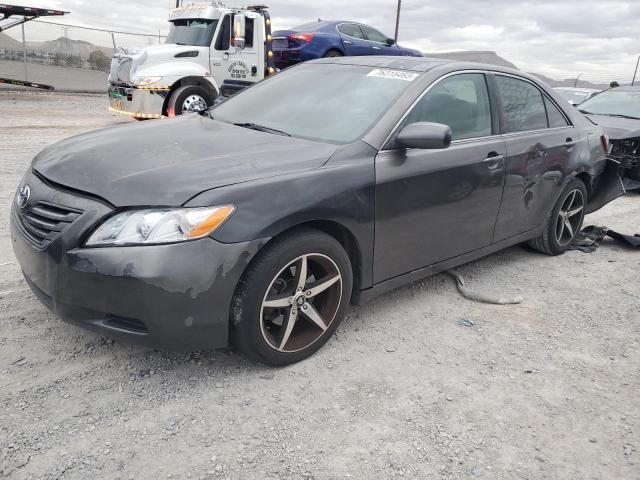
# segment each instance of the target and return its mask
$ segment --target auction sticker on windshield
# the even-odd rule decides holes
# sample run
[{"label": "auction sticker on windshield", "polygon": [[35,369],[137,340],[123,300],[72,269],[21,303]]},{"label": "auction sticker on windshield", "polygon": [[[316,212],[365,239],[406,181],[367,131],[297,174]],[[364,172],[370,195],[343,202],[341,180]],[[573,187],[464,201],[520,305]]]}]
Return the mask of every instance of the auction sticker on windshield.
[{"label": "auction sticker on windshield", "polygon": [[411,82],[416,79],[420,75],[417,73],[399,70],[379,69],[374,69],[366,76],[373,77],[393,79]]}]

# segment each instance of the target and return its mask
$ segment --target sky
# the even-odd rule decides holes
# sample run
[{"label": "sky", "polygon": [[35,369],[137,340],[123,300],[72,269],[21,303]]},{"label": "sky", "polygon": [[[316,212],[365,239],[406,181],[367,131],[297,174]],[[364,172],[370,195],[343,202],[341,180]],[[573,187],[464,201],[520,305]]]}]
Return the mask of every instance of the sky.
[{"label": "sky", "polygon": [[[574,78],[580,73],[585,80],[607,81],[631,81],[640,51],[640,29],[637,25],[640,14],[640,0],[403,0],[399,41],[401,45],[435,53],[464,50],[492,50],[524,70],[544,74],[556,79]],[[14,2],[5,0],[4,3],[69,10],[71,14],[56,20],[71,24],[155,34],[168,31],[167,16],[176,1],[164,0],[22,0]],[[275,29],[292,27],[320,18],[327,20],[352,20],[372,25],[392,37],[394,32],[397,0],[266,0],[272,14]],[[28,36],[50,36],[61,32],[54,27],[41,25],[27,26]],[[111,38],[81,38],[108,46]],[[82,34],[72,29],[68,36],[75,39]],[[228,4],[241,5],[248,2],[229,0]],[[20,33],[15,28],[12,35]]]}]

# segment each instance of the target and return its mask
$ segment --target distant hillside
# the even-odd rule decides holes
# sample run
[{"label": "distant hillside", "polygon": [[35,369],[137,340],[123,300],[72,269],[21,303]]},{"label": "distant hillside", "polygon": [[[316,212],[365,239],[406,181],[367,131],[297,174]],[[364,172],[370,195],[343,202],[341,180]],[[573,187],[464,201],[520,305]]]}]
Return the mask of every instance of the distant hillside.
[{"label": "distant hillside", "polygon": [[1,33],[0,34],[0,48],[7,48],[11,49],[20,48],[22,47],[22,43],[12,38],[5,34]]},{"label": "distant hillside", "polygon": [[[535,73],[530,74],[535,76],[544,82],[553,87],[572,87],[576,84],[576,79],[555,80],[551,78],[541,74]],[[596,84],[580,79],[579,79],[577,83],[577,87],[583,88],[604,89],[610,86],[607,84]]]},{"label": "distant hillside", "polygon": [[446,59],[483,63],[517,69],[516,66],[507,60],[499,56],[496,52],[490,51],[455,51],[457,52],[433,53],[424,53],[425,57]]},{"label": "distant hillside", "polygon": [[95,51],[101,51],[110,58],[113,53],[113,48],[96,46],[89,42],[80,40],[75,40],[64,37],[61,37],[55,40],[42,42],[27,42],[28,49],[29,49],[54,53],[61,53],[67,55],[76,55],[87,59],[91,53]]},{"label": "distant hillside", "polygon": [[[438,58],[483,63],[517,69],[515,65],[507,60],[499,56],[496,52],[490,51],[455,51],[457,52],[436,53],[438,54],[428,53],[424,53],[424,57]],[[576,82],[576,78],[570,79],[556,80],[542,74],[530,72],[530,74],[538,78],[552,87],[573,87]],[[578,87],[584,88],[603,89],[608,88],[608,84],[596,84],[580,79],[578,82]]]}]

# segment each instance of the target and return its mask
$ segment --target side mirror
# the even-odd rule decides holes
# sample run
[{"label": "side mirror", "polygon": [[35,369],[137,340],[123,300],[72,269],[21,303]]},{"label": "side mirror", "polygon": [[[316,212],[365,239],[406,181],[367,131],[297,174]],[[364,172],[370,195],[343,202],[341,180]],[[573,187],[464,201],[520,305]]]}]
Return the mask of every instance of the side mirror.
[{"label": "side mirror", "polygon": [[242,50],[242,49],[246,49],[245,48],[246,43],[244,38],[234,38],[233,45],[234,43],[234,47],[235,47]]},{"label": "side mirror", "polygon": [[386,41],[386,45],[389,46],[393,46],[395,44],[395,40],[391,38],[387,38]]},{"label": "side mirror", "polygon": [[396,144],[401,147],[405,148],[426,149],[445,149],[450,146],[452,139],[452,133],[451,128],[447,125],[429,122],[416,122],[408,125],[402,129],[396,138]]}]

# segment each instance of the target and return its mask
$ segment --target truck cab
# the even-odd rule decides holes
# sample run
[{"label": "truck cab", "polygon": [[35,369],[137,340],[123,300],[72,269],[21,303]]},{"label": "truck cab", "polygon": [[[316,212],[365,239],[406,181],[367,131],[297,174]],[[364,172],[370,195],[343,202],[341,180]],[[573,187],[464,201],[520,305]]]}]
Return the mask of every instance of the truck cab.
[{"label": "truck cab", "polygon": [[171,27],[165,44],[139,50],[119,49],[113,56],[109,77],[109,107],[112,112],[140,119],[168,117],[204,110],[212,106],[219,95],[230,95],[276,72],[271,47],[271,20],[266,6],[227,7],[220,2],[208,3],[184,4],[171,11],[169,19]]}]

